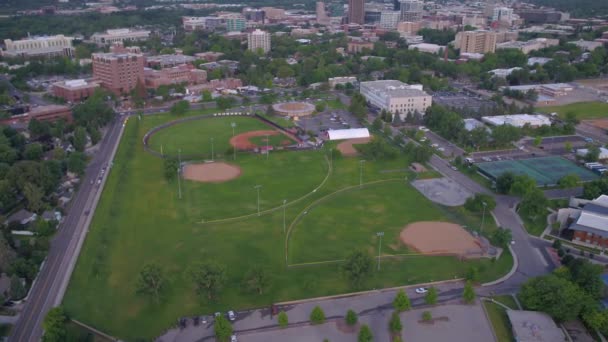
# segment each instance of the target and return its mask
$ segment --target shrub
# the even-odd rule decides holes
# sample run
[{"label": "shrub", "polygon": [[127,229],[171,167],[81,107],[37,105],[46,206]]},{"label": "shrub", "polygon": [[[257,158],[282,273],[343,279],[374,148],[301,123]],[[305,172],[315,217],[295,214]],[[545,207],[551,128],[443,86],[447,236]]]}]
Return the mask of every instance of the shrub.
[{"label": "shrub", "polygon": [[283,311],[281,311],[278,315],[278,322],[280,327],[282,328],[286,328],[288,325],[288,318],[287,314]]},{"label": "shrub", "polygon": [[400,290],[396,295],[393,301],[393,308],[399,312],[402,312],[410,309],[411,307],[411,303],[409,298],[406,293],[402,290]]},{"label": "shrub", "polygon": [[389,322],[389,330],[393,333],[397,333],[401,331],[402,329],[402,325],[400,317],[398,312],[394,311]]},{"label": "shrub", "polygon": [[432,319],[432,315],[430,311],[424,311],[422,314],[422,320],[425,321],[431,321]]},{"label": "shrub", "polygon": [[558,250],[561,249],[562,245],[562,242],[561,241],[556,239],[555,241],[554,239],[552,246],[553,248]]},{"label": "shrub", "polygon": [[356,324],[358,320],[358,317],[356,313],[352,310],[348,310],[346,314],[345,319],[346,323],[350,326],[352,326]]},{"label": "shrub", "polygon": [[358,337],[358,342],[369,342],[373,341],[373,336],[369,326],[365,325],[362,325]]},{"label": "shrub", "polygon": [[312,311],[310,315],[310,320],[312,324],[323,324],[325,321],[325,316],[324,312],[319,306],[315,306]]}]

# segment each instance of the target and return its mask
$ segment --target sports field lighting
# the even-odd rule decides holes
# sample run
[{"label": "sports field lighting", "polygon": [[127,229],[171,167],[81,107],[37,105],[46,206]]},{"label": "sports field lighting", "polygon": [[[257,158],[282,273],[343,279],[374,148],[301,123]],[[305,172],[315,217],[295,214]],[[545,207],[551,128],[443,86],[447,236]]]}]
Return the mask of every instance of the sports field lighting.
[{"label": "sports field lighting", "polygon": [[263,186],[259,185],[254,186],[257,192],[257,213],[259,217],[260,215],[260,188]]},{"label": "sports field lighting", "polygon": [[214,161],[214,138],[212,137],[210,138],[211,146],[211,160]]},{"label": "sports field lighting", "polygon": [[235,132],[236,123],[234,122],[231,123],[232,131],[232,135],[234,138]]},{"label": "sports field lighting", "polygon": [[483,232],[483,228],[485,219],[485,213],[487,205],[487,203],[486,202],[482,202],[483,208],[482,220],[480,229],[480,233]]},{"label": "sports field lighting", "polygon": [[268,161],[269,151],[269,135],[265,135],[266,139],[266,154],[267,158],[266,158]]},{"label": "sports field lighting", "polygon": [[381,250],[381,246],[382,236],[384,236],[384,232],[377,232],[376,234],[379,239],[378,257],[378,261],[377,268],[378,272],[380,269],[380,262]]},{"label": "sports field lighting", "polygon": [[181,149],[182,148],[178,149],[178,166],[177,170],[178,186],[178,197],[181,201],[182,196],[181,189],[181,177],[180,173],[181,165]]},{"label": "sports field lighting", "polygon": [[362,182],[363,168],[363,164],[367,161],[363,160],[361,160],[359,161],[360,165],[360,188],[362,188]]},{"label": "sports field lighting", "polygon": [[286,205],[287,201],[285,198],[283,201],[283,221],[284,235],[286,231]]}]

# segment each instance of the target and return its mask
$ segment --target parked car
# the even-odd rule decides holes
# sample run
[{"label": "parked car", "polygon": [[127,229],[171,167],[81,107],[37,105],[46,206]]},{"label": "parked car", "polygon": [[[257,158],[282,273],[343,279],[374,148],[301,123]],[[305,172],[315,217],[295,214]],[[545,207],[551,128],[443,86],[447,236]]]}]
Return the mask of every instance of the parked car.
[{"label": "parked car", "polygon": [[230,310],[227,314],[230,321],[234,321],[236,319],[236,315],[235,315],[234,311]]},{"label": "parked car", "polygon": [[233,334],[231,337],[231,342],[238,342],[236,334]]},{"label": "parked car", "polygon": [[423,287],[419,288],[416,288],[415,291],[417,294],[424,294],[428,292],[428,289]]}]

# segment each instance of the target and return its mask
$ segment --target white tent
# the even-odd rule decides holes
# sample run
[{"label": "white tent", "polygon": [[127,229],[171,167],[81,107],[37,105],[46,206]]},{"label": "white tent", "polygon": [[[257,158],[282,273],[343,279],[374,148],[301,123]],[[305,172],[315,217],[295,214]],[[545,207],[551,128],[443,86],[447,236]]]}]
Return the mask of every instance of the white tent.
[{"label": "white tent", "polygon": [[360,138],[369,138],[370,136],[369,132],[367,128],[356,128],[352,129],[346,129],[332,130],[328,130],[328,134],[329,140],[340,140]]}]

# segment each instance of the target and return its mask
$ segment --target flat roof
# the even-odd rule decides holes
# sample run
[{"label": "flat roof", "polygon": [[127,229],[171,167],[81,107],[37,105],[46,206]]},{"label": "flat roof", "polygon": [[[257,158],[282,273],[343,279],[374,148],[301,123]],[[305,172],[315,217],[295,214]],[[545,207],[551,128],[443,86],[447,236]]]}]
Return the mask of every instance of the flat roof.
[{"label": "flat roof", "polygon": [[360,85],[361,88],[368,88],[372,91],[385,96],[396,97],[423,96],[431,96],[423,90],[421,85],[409,85],[399,81],[395,80],[381,80],[377,81],[373,81],[361,82]]},{"label": "flat roof", "polygon": [[536,311],[514,310],[507,310],[507,314],[511,323],[514,335],[516,341],[521,342],[540,342],[544,341],[551,342],[565,341],[565,336],[561,329],[557,325],[550,316],[544,313]]}]

